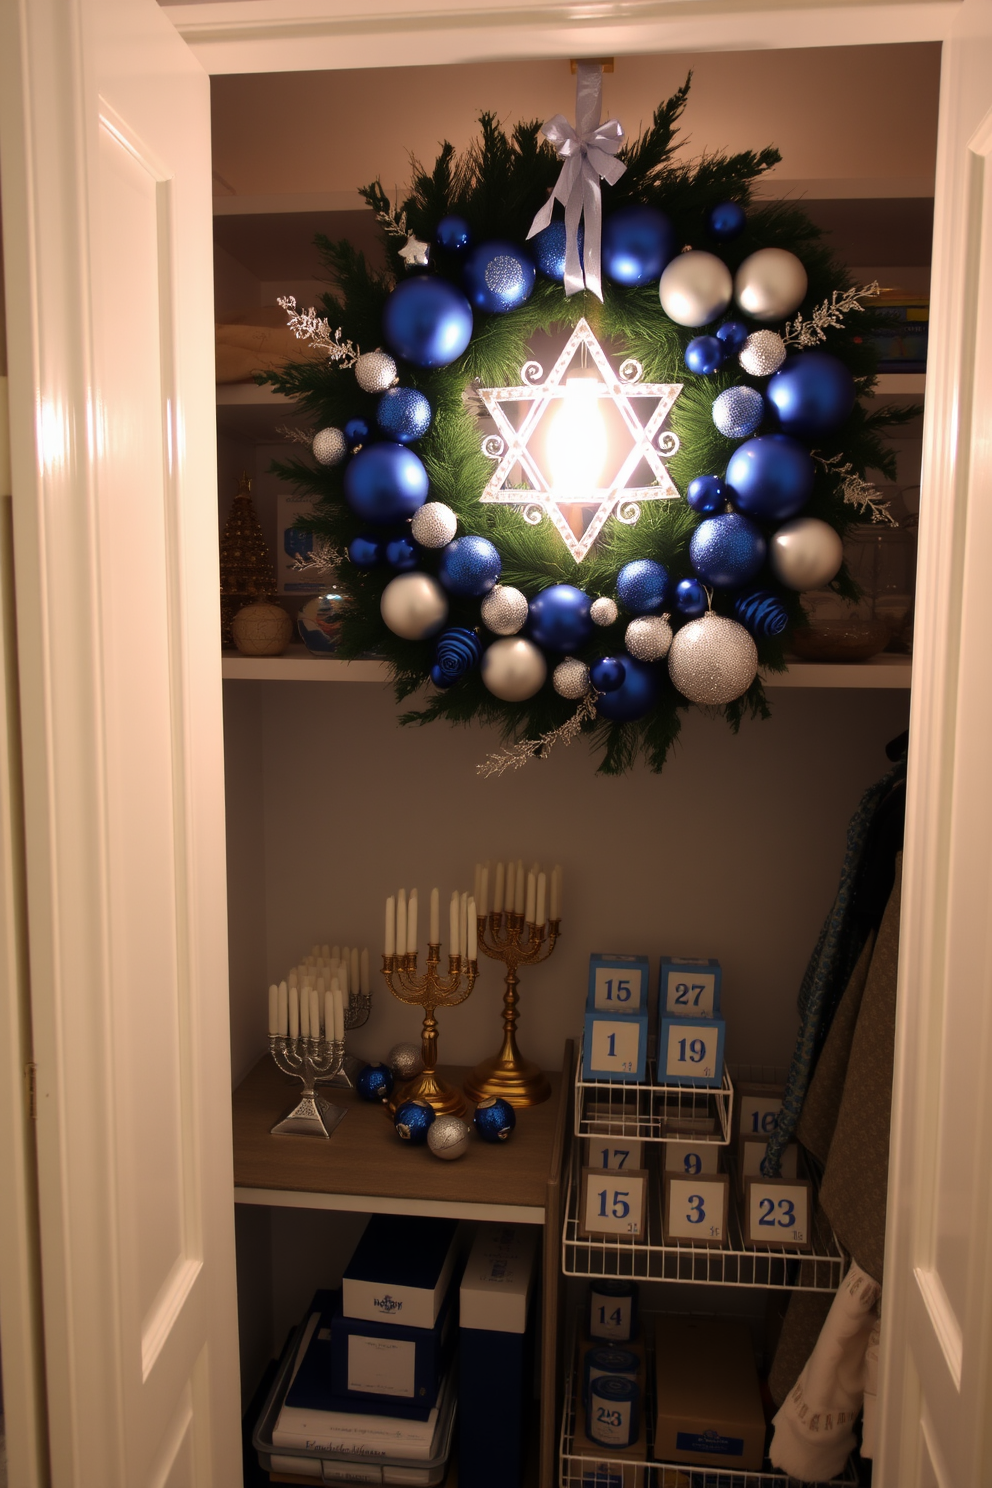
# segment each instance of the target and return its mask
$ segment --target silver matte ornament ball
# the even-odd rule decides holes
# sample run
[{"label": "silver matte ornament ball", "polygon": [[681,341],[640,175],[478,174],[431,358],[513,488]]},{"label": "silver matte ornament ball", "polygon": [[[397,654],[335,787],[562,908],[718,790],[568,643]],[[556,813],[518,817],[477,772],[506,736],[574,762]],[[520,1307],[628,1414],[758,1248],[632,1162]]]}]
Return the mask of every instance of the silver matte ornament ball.
[{"label": "silver matte ornament ball", "polygon": [[420,1047],[412,1043],[399,1043],[390,1048],[385,1061],[399,1084],[410,1080],[422,1072],[424,1067]]},{"label": "silver matte ornament ball", "polygon": [[734,280],[734,293],[741,310],[756,320],[768,322],[783,320],[799,307],[806,295],[808,284],[805,268],[796,255],[782,248],[766,248],[753,253],[740,265]]},{"label": "silver matte ornament ball", "polygon": [[668,654],[673,638],[673,633],[667,615],[639,617],[631,621],[625,632],[625,645],[629,654],[638,660],[649,662],[660,660]]},{"label": "silver matte ornament ball", "polygon": [[457,1116],[450,1115],[437,1117],[428,1130],[427,1141],[431,1151],[435,1156],[445,1160],[454,1160],[464,1155],[468,1146],[470,1133],[467,1124]]},{"label": "silver matte ornament ball", "polygon": [[721,705],[731,702],[747,691],[757,673],[758,657],[756,645],[748,631],[735,621],[711,612],[685,625],[674,636],[668,656],[669,673],[677,690],[690,701],[698,704]]},{"label": "silver matte ornament ball", "polygon": [[431,549],[442,548],[452,541],[457,531],[457,517],[453,510],[444,503],[434,501],[424,503],[413,515],[411,522],[411,533],[415,542],[424,547]]},{"label": "silver matte ornament ball", "polygon": [[725,263],[714,254],[698,250],[690,250],[673,259],[662,273],[659,285],[659,294],[663,311],[677,324],[688,327],[698,327],[708,324],[724,312],[730,303],[733,295],[733,279]]},{"label": "silver matte ornament ball", "polygon": [[553,674],[553,688],[560,696],[573,701],[578,700],[585,696],[589,688],[589,668],[577,658],[568,657],[557,665]]},{"label": "silver matte ornament ball", "polygon": [[443,625],[448,615],[448,600],[442,588],[432,576],[417,572],[408,572],[399,575],[388,583],[381,596],[380,608],[383,621],[394,634],[409,640],[420,640],[434,635]]},{"label": "silver matte ornament ball", "polygon": [[380,349],[359,356],[354,366],[355,376],[360,388],[367,393],[373,394],[385,391],[397,381],[397,366],[391,355]]},{"label": "silver matte ornament ball", "polygon": [[593,601],[590,608],[590,617],[596,625],[606,627],[616,622],[618,615],[618,608],[614,600],[606,596],[602,596]]},{"label": "silver matte ornament ball", "polygon": [[312,446],[313,453],[318,462],[326,466],[335,466],[343,460],[348,452],[348,442],[342,430],[335,427],[328,427],[318,431],[313,437]]},{"label": "silver matte ornament ball", "polygon": [[760,377],[770,376],[779,369],[786,357],[786,346],[781,336],[775,331],[765,329],[754,332],[748,336],[739,354],[739,363],[743,370],[751,376]]},{"label": "silver matte ornament ball", "polygon": [[800,516],[782,524],[769,541],[769,560],[771,568],[781,583],[794,590],[802,592],[823,587],[837,574],[843,560],[843,543],[835,529],[821,519]]},{"label": "silver matte ornament ball", "polygon": [[488,629],[497,635],[510,636],[517,634],[526,622],[528,615],[528,602],[526,596],[519,590],[513,587],[497,584],[484,598],[481,605],[481,619]]},{"label": "silver matte ornament ball", "polygon": [[501,700],[513,702],[526,700],[538,692],[546,680],[547,666],[544,656],[539,648],[526,639],[516,637],[497,640],[483,654],[481,669],[483,683],[492,694]]}]

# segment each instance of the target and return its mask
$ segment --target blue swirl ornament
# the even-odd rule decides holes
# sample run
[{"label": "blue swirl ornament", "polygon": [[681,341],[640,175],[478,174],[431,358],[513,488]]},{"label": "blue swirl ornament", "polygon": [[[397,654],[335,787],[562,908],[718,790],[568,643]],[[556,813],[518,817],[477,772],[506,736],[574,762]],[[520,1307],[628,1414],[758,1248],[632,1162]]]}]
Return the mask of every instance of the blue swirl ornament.
[{"label": "blue swirl ornament", "polygon": [[730,356],[740,351],[747,339],[750,333],[746,324],[737,320],[729,320],[720,325],[715,333],[716,337],[723,345],[725,349],[725,355]]},{"label": "blue swirl ornament", "polygon": [[357,417],[346,421],[343,431],[349,448],[353,453],[366,444],[370,436],[371,430],[369,424],[364,418]]},{"label": "blue swirl ornament", "polygon": [[479,536],[470,535],[453,540],[441,551],[438,578],[445,589],[450,593],[461,596],[481,598],[493,588],[499,579],[502,565],[498,551],[491,542]]},{"label": "blue swirl ornament", "polygon": [[690,483],[686,492],[686,500],[691,509],[702,515],[710,515],[723,509],[731,495],[724,481],[714,475],[704,475],[694,478]]},{"label": "blue swirl ornament", "polygon": [[[564,281],[566,258],[566,231],[564,221],[556,219],[529,240],[529,247],[533,254],[538,269],[545,277],[560,283]],[[577,233],[580,263],[584,263],[583,253],[584,243],[584,226],[581,222]]]},{"label": "blue swirl ornament", "polygon": [[609,656],[597,659],[589,669],[589,679],[592,685],[598,692],[606,694],[614,693],[622,687],[626,678],[626,664],[629,659]]},{"label": "blue swirl ornament", "polygon": [[435,241],[444,251],[453,253],[462,252],[470,246],[472,238],[471,225],[463,218],[453,213],[440,219],[435,234]]},{"label": "blue swirl ornament", "polygon": [[856,397],[854,380],[848,368],[837,358],[825,352],[813,350],[788,357],[781,369],[772,376],[767,386],[766,395],[776,414],[779,426],[784,433],[810,439],[833,433],[840,429],[852,412]]},{"label": "blue swirl ornament", "polygon": [[711,208],[706,215],[706,225],[710,234],[720,241],[729,241],[739,236],[743,231],[746,224],[746,213],[739,203],[731,201],[724,201]]},{"label": "blue swirl ornament", "polygon": [[748,440],[735,451],[727,465],[726,480],[733,490],[733,503],[739,511],[758,520],[784,521],[796,515],[805,506],[813,491],[815,471],[810,453],[792,437],[782,434],[771,434]]},{"label": "blue swirl ornament", "polygon": [[591,600],[584,592],[572,585],[556,584],[541,590],[530,602],[528,608],[528,624],[529,634],[535,643],[553,652],[571,652],[581,647],[592,635],[594,626],[590,615]]},{"label": "blue swirl ornament", "polygon": [[708,600],[705,589],[698,579],[689,578],[681,580],[676,588],[674,607],[683,618],[692,619],[701,617],[708,610]]},{"label": "blue swirl ornament", "polygon": [[380,1103],[387,1100],[392,1091],[394,1081],[392,1072],[386,1064],[374,1063],[365,1066],[357,1076],[355,1087],[360,1098],[371,1103]]},{"label": "blue swirl ornament", "polygon": [[516,1121],[515,1110],[509,1102],[500,1097],[489,1097],[479,1103],[473,1119],[473,1124],[477,1133],[482,1140],[495,1144],[508,1139],[515,1127]]},{"label": "blue swirl ornament", "polygon": [[704,335],[695,337],[688,343],[684,355],[685,366],[693,373],[706,376],[711,375],[720,369],[725,359],[726,348],[716,336]]},{"label": "blue swirl ornament", "polygon": [[355,455],[345,470],[344,483],[345,496],[350,508],[359,518],[376,526],[400,522],[410,518],[426,499],[429,485],[426,469],[416,454],[401,444],[382,442],[366,446]]},{"label": "blue swirl ornament", "polygon": [[536,269],[528,254],[512,243],[501,241],[488,241],[471,250],[466,259],[463,271],[463,282],[469,302],[475,309],[488,313],[504,314],[520,307],[530,298],[536,278]]},{"label": "blue swirl ornament", "polygon": [[425,395],[418,390],[405,387],[394,387],[385,391],[380,398],[376,410],[376,420],[380,429],[387,438],[401,444],[407,444],[424,436],[430,428],[432,413],[430,404]]},{"label": "blue swirl ornament", "polygon": [[431,1106],[425,1101],[418,1099],[405,1101],[397,1108],[394,1118],[394,1126],[399,1137],[412,1145],[424,1145],[427,1140],[428,1131],[435,1119],[435,1114]]},{"label": "blue swirl ornament", "polygon": [[674,228],[666,215],[655,208],[646,205],[635,204],[620,209],[607,217],[603,223],[601,255],[603,274],[613,282],[630,287],[638,287],[658,279],[666,266],[676,254],[677,247]]},{"label": "blue swirl ornament", "polygon": [[596,703],[597,713],[605,719],[618,722],[633,722],[643,717],[656,705],[662,682],[661,674],[657,666],[639,661],[626,655],[622,660],[625,672],[624,682],[620,688],[599,697]]},{"label": "blue swirl ornament", "polygon": [[769,591],[756,590],[735,597],[733,604],[734,617],[757,638],[772,638],[779,635],[787,628],[789,621],[788,614],[780,599]]},{"label": "blue swirl ornament", "polygon": [[625,564],[621,569],[617,579],[617,597],[627,610],[636,615],[660,613],[663,608],[668,584],[668,572],[661,564],[649,559],[640,559]]},{"label": "blue swirl ornament", "polygon": [[478,666],[482,653],[481,643],[474,632],[464,627],[451,627],[439,636],[436,645],[434,664],[431,669],[431,679],[436,687],[445,688],[453,685]]},{"label": "blue swirl ornament", "polygon": [[764,561],[766,553],[765,539],[758,527],[746,517],[732,513],[712,517],[702,522],[693,534],[690,543],[690,560],[697,575],[702,582],[715,588],[741,588],[753,579]]},{"label": "blue swirl ornament", "polygon": [[415,545],[409,537],[403,536],[391,540],[387,543],[384,550],[386,562],[395,570],[401,572],[408,571],[416,568],[418,560]]},{"label": "blue swirl ornament", "polygon": [[751,435],[758,429],[764,415],[764,399],[757,389],[744,385],[740,385],[728,389],[717,396],[712,405],[712,421],[721,434],[732,439],[743,439]]},{"label": "blue swirl ornament", "polygon": [[349,560],[359,568],[371,568],[379,565],[384,559],[383,545],[379,539],[369,534],[360,534],[351,540],[348,546]]},{"label": "blue swirl ornament", "polygon": [[462,355],[471,340],[473,328],[472,310],[463,294],[446,280],[431,275],[419,275],[399,283],[388,296],[383,312],[383,335],[392,353],[418,367],[440,367],[449,365]]}]

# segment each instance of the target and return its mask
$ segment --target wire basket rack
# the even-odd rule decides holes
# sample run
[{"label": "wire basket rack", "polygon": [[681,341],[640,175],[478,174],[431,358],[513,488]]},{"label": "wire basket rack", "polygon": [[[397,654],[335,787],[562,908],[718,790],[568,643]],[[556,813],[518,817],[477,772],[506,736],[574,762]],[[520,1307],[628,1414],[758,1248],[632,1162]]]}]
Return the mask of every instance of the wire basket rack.
[{"label": "wire basket rack", "polygon": [[695,1143],[726,1145],[730,1142],[734,1092],[730,1075],[725,1071],[721,1088],[709,1088],[656,1083],[656,1060],[648,1058],[645,1082],[624,1082],[584,1078],[584,1039],[582,1053],[576,1064],[574,1114],[574,1134],[580,1137],[612,1136],[651,1142],[684,1141],[689,1133]]}]

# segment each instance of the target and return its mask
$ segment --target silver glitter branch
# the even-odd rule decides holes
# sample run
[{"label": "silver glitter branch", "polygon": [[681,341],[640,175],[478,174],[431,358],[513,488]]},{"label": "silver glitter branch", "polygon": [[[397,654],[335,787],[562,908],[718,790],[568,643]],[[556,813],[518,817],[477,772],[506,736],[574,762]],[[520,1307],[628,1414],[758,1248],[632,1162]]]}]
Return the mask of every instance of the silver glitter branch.
[{"label": "silver glitter branch", "polygon": [[546,759],[556,744],[568,745],[578,737],[585,723],[594,719],[596,715],[596,701],[599,694],[591,687],[580,702],[575,714],[556,729],[546,732],[537,739],[523,740],[488,756],[485,762],[477,766],[477,773],[483,777],[498,776],[507,771],[521,768],[534,758]]},{"label": "silver glitter branch", "polygon": [[813,451],[813,457],[820,465],[838,478],[842,497],[845,503],[851,505],[863,516],[870,516],[871,521],[897,527],[898,523],[891,512],[889,503],[882,498],[876,486],[857,475],[849,461],[840,465],[841,455],[826,458]]},{"label": "silver glitter branch", "polygon": [[878,296],[883,291],[876,280],[868,285],[842,292],[834,291],[830,299],[824,301],[814,309],[808,321],[800,313],[786,325],[783,337],[785,345],[801,348],[813,346],[825,341],[827,330],[841,328],[847,315],[854,312],[861,312],[864,308],[860,301]]},{"label": "silver glitter branch", "polygon": [[295,442],[305,446],[309,449],[312,448],[313,438],[313,432],[286,426],[277,426],[275,432],[281,435],[288,441]]},{"label": "silver glitter branch", "polygon": [[290,328],[298,339],[311,341],[316,348],[325,352],[329,360],[346,368],[353,366],[361,354],[360,349],[352,341],[344,339],[341,328],[332,331],[327,319],[317,315],[313,307],[305,311],[298,310],[294,295],[278,297],[277,303],[286,312]]},{"label": "silver glitter branch", "polygon": [[333,571],[343,562],[344,554],[327,539],[318,536],[314,538],[310,554],[294,554],[292,566],[294,572],[301,573],[311,572],[326,573]]},{"label": "silver glitter branch", "polygon": [[381,210],[376,212],[376,219],[384,228],[389,235],[406,239],[411,235],[407,224],[406,213],[398,208],[394,211]]}]

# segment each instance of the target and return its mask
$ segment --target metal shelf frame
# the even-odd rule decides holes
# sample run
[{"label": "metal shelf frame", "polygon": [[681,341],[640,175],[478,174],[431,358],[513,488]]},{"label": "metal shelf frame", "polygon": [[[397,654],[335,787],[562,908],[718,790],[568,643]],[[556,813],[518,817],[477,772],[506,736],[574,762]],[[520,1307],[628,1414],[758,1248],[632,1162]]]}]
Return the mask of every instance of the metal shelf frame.
[{"label": "metal shelf frame", "polygon": [[[575,1075],[574,1134],[578,1137],[613,1136],[650,1142],[685,1141],[690,1133],[693,1141],[701,1144],[725,1146],[731,1141],[734,1089],[729,1073],[725,1069],[721,1088],[712,1088],[656,1083],[656,1060],[650,1056],[647,1062],[647,1079],[643,1082],[625,1082],[584,1078],[584,1039]],[[715,1121],[715,1130],[703,1133],[691,1125],[701,1119]]]}]

